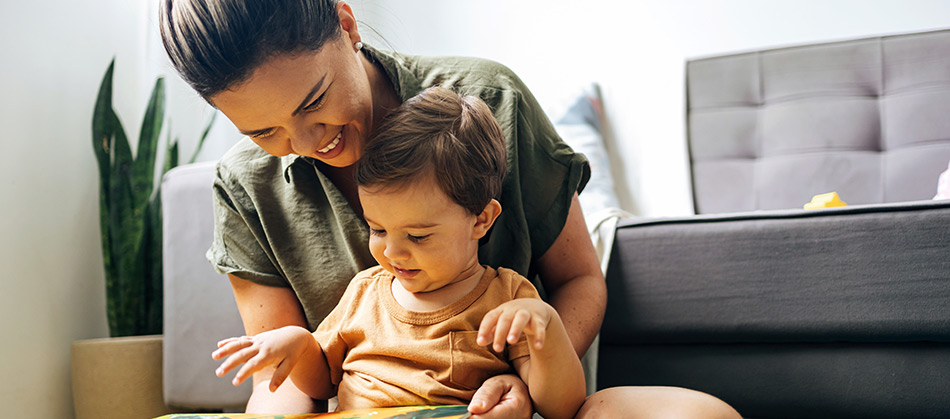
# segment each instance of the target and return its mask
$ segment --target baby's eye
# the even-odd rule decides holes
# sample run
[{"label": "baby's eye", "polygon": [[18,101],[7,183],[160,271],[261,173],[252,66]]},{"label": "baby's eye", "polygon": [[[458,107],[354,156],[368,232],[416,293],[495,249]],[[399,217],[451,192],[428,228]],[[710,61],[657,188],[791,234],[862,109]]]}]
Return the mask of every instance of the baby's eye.
[{"label": "baby's eye", "polygon": [[383,229],[370,229],[370,235],[375,236],[380,236],[385,235],[386,231]]},{"label": "baby's eye", "polygon": [[430,235],[417,236],[413,235],[408,235],[410,241],[418,243],[423,241],[429,237]]}]

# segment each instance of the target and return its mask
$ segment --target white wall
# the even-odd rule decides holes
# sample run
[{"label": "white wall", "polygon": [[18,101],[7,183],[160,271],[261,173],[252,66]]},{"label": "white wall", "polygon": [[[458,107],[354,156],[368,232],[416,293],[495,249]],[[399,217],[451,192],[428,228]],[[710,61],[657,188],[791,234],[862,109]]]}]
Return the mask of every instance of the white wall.
[{"label": "white wall", "polygon": [[615,138],[608,146],[625,160],[623,167],[614,167],[618,179],[623,207],[643,216],[667,216],[693,213],[685,143],[684,110],[684,60],[700,56],[814,42],[950,27],[950,2],[935,0],[719,0],[609,1],[589,2],[558,0],[451,2],[436,0],[366,0],[354,2],[359,18],[379,31],[397,51],[427,55],[470,55],[494,59],[507,65],[522,77],[542,103],[556,101],[585,82],[601,83],[607,113]]},{"label": "white wall", "polygon": [[[0,326],[0,409],[3,417],[35,417],[68,418],[73,416],[70,383],[69,347],[73,340],[108,336],[98,217],[98,175],[91,143],[91,117],[99,83],[111,58],[116,57],[114,103],[127,132],[135,140],[155,76],[165,71],[163,56],[154,54],[157,28],[148,2],[123,0],[0,1],[0,143],[0,201]],[[208,109],[177,82],[168,83],[175,131],[181,134],[184,149],[190,151]]]},{"label": "white wall", "polygon": [[[169,75],[169,115],[188,156],[209,110],[168,68],[157,41],[154,13],[156,0],[0,1],[0,122],[3,150],[0,154],[0,266],[5,277],[0,280],[0,337],[0,402],[5,416],[72,417],[68,347],[73,340],[106,336],[104,288],[98,227],[98,182],[90,135],[90,120],[98,84],[110,58],[117,57],[114,102],[127,131],[135,138],[155,75]],[[381,32],[394,48],[408,53],[470,55],[492,58],[513,67],[544,102],[553,102],[587,81],[601,82],[617,143],[609,145],[628,162],[621,168],[625,207],[644,215],[689,214],[691,206],[683,135],[683,61],[689,57],[756,48],[950,26],[950,2],[916,0],[644,1],[581,2],[576,0],[447,2],[443,0],[353,0],[358,17]],[[222,118],[202,159],[215,159],[233,140],[233,131]]]}]

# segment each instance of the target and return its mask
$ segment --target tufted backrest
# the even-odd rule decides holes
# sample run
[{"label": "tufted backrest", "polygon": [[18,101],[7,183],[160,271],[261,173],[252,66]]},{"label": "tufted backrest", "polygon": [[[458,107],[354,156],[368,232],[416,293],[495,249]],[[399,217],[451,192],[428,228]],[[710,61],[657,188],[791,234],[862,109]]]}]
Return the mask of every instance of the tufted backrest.
[{"label": "tufted backrest", "polygon": [[817,194],[836,191],[847,204],[869,204],[930,199],[936,191],[937,179],[950,160],[950,29],[775,49],[698,59],[687,62],[687,103],[688,137],[696,213],[799,208]]}]

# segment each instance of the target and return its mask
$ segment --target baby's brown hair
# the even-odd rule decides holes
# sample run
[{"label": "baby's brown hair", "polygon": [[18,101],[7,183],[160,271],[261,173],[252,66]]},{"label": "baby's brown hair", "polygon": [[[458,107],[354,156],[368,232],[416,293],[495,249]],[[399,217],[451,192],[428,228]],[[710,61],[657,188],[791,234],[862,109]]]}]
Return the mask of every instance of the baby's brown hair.
[{"label": "baby's brown hair", "polygon": [[355,169],[355,179],[358,186],[400,186],[425,175],[432,175],[445,194],[472,214],[479,215],[492,198],[499,198],[506,171],[506,152],[503,132],[487,105],[479,97],[462,95],[449,89],[436,86],[428,88],[405,102],[389,114],[373,132]]}]

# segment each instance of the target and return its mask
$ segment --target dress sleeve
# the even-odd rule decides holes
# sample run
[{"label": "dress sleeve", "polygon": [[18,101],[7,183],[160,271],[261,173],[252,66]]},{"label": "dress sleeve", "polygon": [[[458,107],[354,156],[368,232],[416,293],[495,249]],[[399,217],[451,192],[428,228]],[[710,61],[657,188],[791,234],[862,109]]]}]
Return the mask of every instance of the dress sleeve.
[{"label": "dress sleeve", "polygon": [[581,192],[590,178],[590,167],[586,157],[573,151],[560,137],[532,93],[521,83],[520,98],[516,111],[517,163],[517,180],[520,184],[523,206],[531,239],[532,259],[538,259],[546,252],[558,237],[565,224],[573,195]]},{"label": "dress sleeve", "polygon": [[493,108],[493,112],[506,137],[508,170],[500,200],[503,210],[490,235],[487,245],[480,249],[480,257],[483,263],[511,268],[528,277],[534,277],[532,266],[554,243],[565,224],[573,195],[581,191],[590,177],[590,168],[586,157],[573,151],[559,136],[533,95],[519,78],[508,69],[498,64],[495,68],[497,85],[507,86],[502,89],[483,88],[479,93]]},{"label": "dress sleeve", "polygon": [[214,233],[212,245],[206,254],[207,259],[211,262],[219,273],[230,274],[263,285],[269,286],[290,287],[289,283],[280,273],[272,261],[260,218],[254,209],[245,187],[240,181],[228,168],[225,157],[218,165],[213,189]]}]

